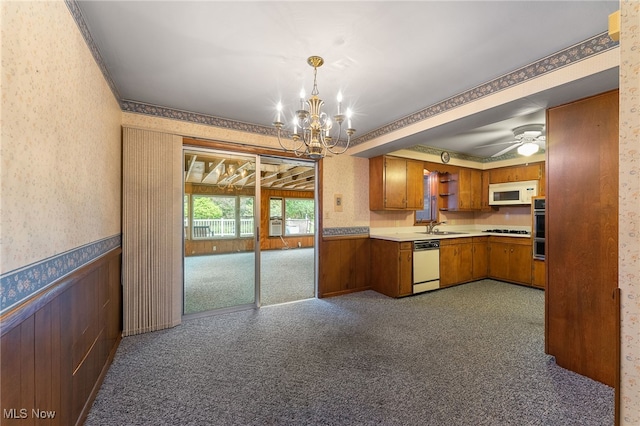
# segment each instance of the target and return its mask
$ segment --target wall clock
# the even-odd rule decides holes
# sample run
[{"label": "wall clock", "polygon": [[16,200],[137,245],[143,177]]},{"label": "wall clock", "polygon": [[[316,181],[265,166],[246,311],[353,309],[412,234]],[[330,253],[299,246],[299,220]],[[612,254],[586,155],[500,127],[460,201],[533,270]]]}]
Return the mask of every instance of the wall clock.
[{"label": "wall clock", "polygon": [[450,155],[447,151],[443,151],[441,154],[441,159],[443,163],[448,163],[450,160]]}]

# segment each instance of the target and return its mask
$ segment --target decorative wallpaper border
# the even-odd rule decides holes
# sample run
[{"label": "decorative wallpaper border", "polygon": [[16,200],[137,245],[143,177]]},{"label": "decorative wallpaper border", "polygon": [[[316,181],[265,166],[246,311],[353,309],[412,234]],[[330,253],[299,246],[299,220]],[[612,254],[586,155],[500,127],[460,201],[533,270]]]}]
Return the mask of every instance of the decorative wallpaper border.
[{"label": "decorative wallpaper border", "polygon": [[[397,130],[460,106],[517,85],[531,79],[559,69],[616,47],[620,44],[611,40],[606,31],[591,38],[506,74],[493,80],[451,97],[356,138],[350,144],[354,146]],[[76,0],[64,0],[68,7],[106,80],[111,88],[123,111],[219,127],[267,136],[276,136],[276,130],[272,127],[236,121],[199,113],[185,111],[129,100],[122,99],[90,34]],[[501,157],[496,159],[486,160],[480,162],[501,160],[509,157]],[[474,157],[468,156],[471,161],[479,161]]]},{"label": "decorative wallpaper border", "polygon": [[322,237],[348,236],[354,236],[369,235],[369,227],[338,227],[334,228],[323,228]]},{"label": "decorative wallpaper border", "polygon": [[613,41],[609,36],[607,31],[582,42],[506,74],[493,80],[439,102],[424,109],[356,138],[351,144],[354,146],[440,114],[463,105],[512,87],[529,80],[570,65],[577,62],[617,47],[619,43]]},{"label": "decorative wallpaper border", "polygon": [[68,251],[6,273],[0,276],[0,314],[32,295],[47,287],[56,281],[97,258],[122,245],[122,235],[118,234]]},{"label": "decorative wallpaper border", "polygon": [[207,125],[263,135],[277,137],[277,132],[274,126],[266,126],[236,121],[198,113],[174,109],[128,100],[120,100],[120,106],[123,112],[129,112],[176,120],[186,121],[192,123]]},{"label": "decorative wallpaper border", "polygon": [[[452,158],[480,163],[485,163],[506,160],[514,158],[520,158],[516,151],[509,152],[497,157],[488,157],[486,158],[449,151]],[[415,146],[404,149],[438,156],[442,153],[442,148],[438,148],[420,145]],[[546,152],[542,148],[539,152],[540,154]]]}]

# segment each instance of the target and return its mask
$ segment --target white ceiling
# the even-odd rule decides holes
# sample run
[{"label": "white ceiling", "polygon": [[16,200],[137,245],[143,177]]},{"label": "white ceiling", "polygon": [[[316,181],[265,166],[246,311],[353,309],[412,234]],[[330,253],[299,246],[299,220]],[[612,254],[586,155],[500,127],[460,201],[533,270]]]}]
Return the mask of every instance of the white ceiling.
[{"label": "white ceiling", "polygon": [[[297,107],[300,89],[311,92],[313,70],[306,62],[307,56],[320,55],[326,60],[318,72],[318,88],[330,114],[335,114],[335,96],[339,90],[344,94],[343,106],[354,109],[353,127],[362,135],[445,99],[503,75],[607,30],[608,15],[619,8],[618,1],[577,1],[570,1],[233,1],[78,1],[83,17],[121,99],[209,115],[241,122],[270,126],[275,118],[275,105],[281,100],[289,114]],[[477,149],[478,145],[513,140],[512,129],[518,125],[544,121],[543,105],[549,105],[549,99],[529,101],[508,106],[476,120],[455,123],[390,144],[385,149],[389,151],[429,141],[427,145],[476,156],[490,156],[504,147]],[[598,90],[617,87],[617,72],[609,72],[591,81],[579,82],[554,95],[557,102],[578,99]]]}]

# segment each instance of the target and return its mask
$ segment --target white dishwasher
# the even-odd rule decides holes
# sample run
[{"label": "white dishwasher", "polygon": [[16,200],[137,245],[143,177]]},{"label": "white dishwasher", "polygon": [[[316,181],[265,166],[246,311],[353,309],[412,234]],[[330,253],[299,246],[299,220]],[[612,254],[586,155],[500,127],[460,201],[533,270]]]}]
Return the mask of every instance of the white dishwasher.
[{"label": "white dishwasher", "polygon": [[423,240],[414,242],[413,259],[413,294],[434,290],[439,288],[439,250],[440,240]]}]

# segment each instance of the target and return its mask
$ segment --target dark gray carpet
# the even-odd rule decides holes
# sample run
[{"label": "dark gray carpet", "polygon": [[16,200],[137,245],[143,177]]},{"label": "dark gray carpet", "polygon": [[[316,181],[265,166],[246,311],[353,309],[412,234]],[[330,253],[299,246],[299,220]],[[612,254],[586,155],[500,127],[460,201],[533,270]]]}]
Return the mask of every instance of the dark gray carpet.
[{"label": "dark gray carpet", "polygon": [[[255,253],[241,252],[227,254],[185,257],[184,262],[185,273],[184,280],[184,314],[190,314],[238,305],[254,303],[255,261]],[[295,248],[287,250],[274,250],[261,252],[261,302],[263,306],[294,301],[314,297],[314,248]]]},{"label": "dark gray carpet", "polygon": [[552,358],[544,354],[543,291],[487,280],[397,300],[369,291],[326,299],[316,299],[191,320],[173,329],[124,338],[85,424],[90,425],[526,425],[613,425],[613,389],[556,366]]}]

